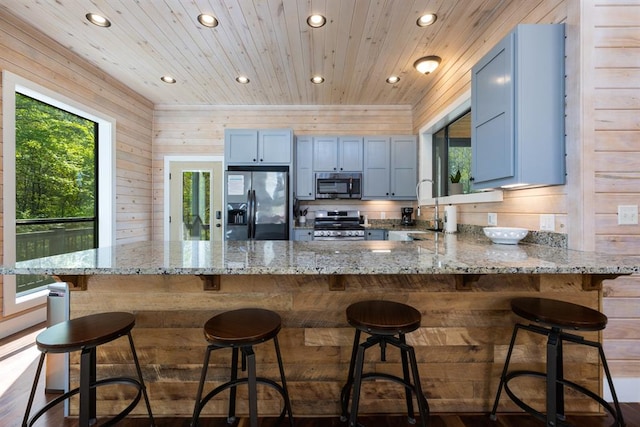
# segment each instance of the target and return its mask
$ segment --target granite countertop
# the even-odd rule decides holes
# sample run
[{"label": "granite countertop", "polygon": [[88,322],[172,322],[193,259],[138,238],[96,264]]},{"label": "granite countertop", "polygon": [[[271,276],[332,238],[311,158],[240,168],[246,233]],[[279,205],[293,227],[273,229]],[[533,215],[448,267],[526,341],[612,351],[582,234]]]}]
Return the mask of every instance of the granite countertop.
[{"label": "granite countertop", "polygon": [[406,242],[390,241],[358,241],[348,242],[326,241],[246,241],[204,242],[144,242],[127,244],[106,248],[88,250],[25,261],[0,267],[1,274],[87,275],[102,274],[134,275],[139,274],[197,275],[238,274],[503,274],[511,273],[526,274],[631,274],[640,272],[640,257],[610,256],[588,252],[582,252],[533,244],[505,245],[492,244],[485,236],[431,233],[420,235],[423,240]]}]

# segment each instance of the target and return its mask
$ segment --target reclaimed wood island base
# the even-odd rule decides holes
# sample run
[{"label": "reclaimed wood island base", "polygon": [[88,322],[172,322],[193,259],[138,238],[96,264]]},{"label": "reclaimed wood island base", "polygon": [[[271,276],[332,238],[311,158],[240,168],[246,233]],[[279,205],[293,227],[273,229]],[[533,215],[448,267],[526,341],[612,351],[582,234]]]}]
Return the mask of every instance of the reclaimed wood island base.
[{"label": "reclaimed wood island base", "polygon": [[[386,299],[410,304],[422,312],[422,328],[408,335],[408,341],[416,348],[422,384],[432,412],[490,412],[516,317],[511,314],[509,302],[512,297],[531,296],[554,298],[601,309],[601,280],[637,271],[637,267],[621,265],[622,260],[586,258],[583,253],[561,250],[563,257],[548,248],[541,250],[532,245],[514,248],[525,255],[515,262],[485,259],[492,245],[459,236],[450,238],[446,248],[433,247],[433,242],[355,242],[330,248],[326,242],[221,243],[223,255],[220,261],[211,247],[204,256],[210,266],[172,267],[179,257],[162,255],[162,269],[148,260],[139,258],[139,267],[132,267],[136,261],[126,256],[123,247],[139,253],[144,244],[125,245],[114,251],[106,266],[81,266],[90,256],[62,262],[62,258],[50,257],[45,260],[61,263],[56,268],[45,268],[46,261],[19,262],[12,271],[22,273],[37,271],[82,284],[85,290],[71,292],[71,318],[104,311],[127,311],[135,313],[137,319],[133,334],[155,416],[191,416],[206,343],[202,328],[206,320],[218,312],[245,307],[263,307],[281,314],[284,326],[279,336],[294,416],[304,417],[340,415],[339,394],[346,379],[354,330],[346,323],[345,310],[349,304],[366,299]],[[398,385],[386,382],[365,382],[360,408],[361,414],[401,414],[405,412],[404,392]],[[565,374],[594,391],[602,391],[602,376],[596,350],[566,346]],[[521,335],[512,362],[513,368],[544,370],[546,349],[543,337]],[[118,340],[98,351],[98,372],[127,372],[131,367],[126,340]],[[259,374],[274,378],[279,377],[272,345],[256,346]],[[230,351],[213,352],[208,383],[228,380]],[[373,351],[368,356],[368,368],[396,374],[401,373],[400,356],[390,349],[384,364]],[[259,389],[259,411],[262,416],[277,415],[282,408],[278,395],[269,388]],[[544,407],[544,384],[522,382],[521,395],[538,407]],[[601,408],[581,396],[568,393],[567,412],[596,413]],[[98,413],[116,413],[122,396],[117,392],[99,394]],[[226,397],[209,402],[203,415],[226,416]],[[246,390],[240,388],[238,414],[247,413]],[[194,261],[194,253],[184,247],[178,251],[187,264]],[[499,411],[511,411],[517,408],[504,396]],[[72,356],[71,382],[77,381],[77,356]],[[146,243],[150,258],[161,243]],[[476,252],[476,259],[462,257],[464,251]],[[590,333],[589,339],[602,340],[598,333]],[[246,256],[242,264],[234,257],[242,253]],[[206,290],[214,282],[219,290]],[[143,404],[135,410],[143,416]]]}]

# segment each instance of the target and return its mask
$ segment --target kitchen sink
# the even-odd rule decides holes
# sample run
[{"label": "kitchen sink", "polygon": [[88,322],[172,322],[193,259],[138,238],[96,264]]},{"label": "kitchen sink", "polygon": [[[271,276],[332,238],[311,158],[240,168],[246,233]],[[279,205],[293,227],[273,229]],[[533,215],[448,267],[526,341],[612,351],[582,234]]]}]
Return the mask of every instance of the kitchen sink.
[{"label": "kitchen sink", "polygon": [[389,230],[388,233],[388,240],[393,241],[409,241],[414,240],[408,234],[425,234],[429,232],[425,231],[402,230]]}]

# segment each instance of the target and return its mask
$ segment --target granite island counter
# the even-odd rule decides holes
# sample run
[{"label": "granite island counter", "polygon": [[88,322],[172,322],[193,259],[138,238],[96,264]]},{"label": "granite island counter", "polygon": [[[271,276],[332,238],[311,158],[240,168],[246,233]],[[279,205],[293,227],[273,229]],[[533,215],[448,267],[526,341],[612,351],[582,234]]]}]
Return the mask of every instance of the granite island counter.
[{"label": "granite island counter", "polygon": [[[508,304],[513,296],[541,296],[569,301],[601,309],[603,280],[640,272],[639,260],[526,244],[514,246],[493,245],[485,237],[431,234],[415,242],[368,241],[344,242],[245,241],[241,242],[143,242],[31,260],[2,267],[3,274],[47,274],[72,283],[78,291],[71,292],[71,317],[116,310],[135,312],[137,322],[133,332],[155,416],[191,416],[205,345],[202,324],[215,313],[231,309],[255,306],[274,310],[283,317],[280,341],[295,416],[339,415],[339,393],[347,374],[353,331],[346,322],[344,311],[350,303],[367,299],[385,299],[408,303],[422,312],[422,327],[407,338],[416,348],[423,386],[433,412],[489,412],[514,322]],[[366,383],[361,413],[403,413],[405,407],[403,390],[392,384]],[[596,353],[567,349],[566,373],[577,375],[587,387],[600,391],[602,381]],[[544,363],[544,342],[531,338],[518,343],[518,366],[538,368]],[[126,342],[115,342],[99,354],[99,362],[111,371],[126,370]],[[256,352],[262,374],[277,377],[277,367],[271,346],[261,346]],[[279,414],[280,400],[267,389],[261,390],[260,414]],[[211,381],[226,380],[228,354],[213,354]],[[599,407],[573,395],[567,402],[568,411],[597,412]],[[387,363],[378,365],[373,357],[368,363],[377,369],[398,373],[400,366],[399,356],[389,351]],[[101,412],[116,411],[115,395],[99,396]],[[223,400],[208,404],[206,414],[225,415],[227,406]],[[542,386],[526,392],[536,402],[543,402]],[[72,358],[72,382],[77,376],[77,359]],[[239,413],[246,413],[246,400],[239,401]],[[503,398],[501,410],[515,409]],[[591,333],[590,338],[601,339],[599,333]]]}]

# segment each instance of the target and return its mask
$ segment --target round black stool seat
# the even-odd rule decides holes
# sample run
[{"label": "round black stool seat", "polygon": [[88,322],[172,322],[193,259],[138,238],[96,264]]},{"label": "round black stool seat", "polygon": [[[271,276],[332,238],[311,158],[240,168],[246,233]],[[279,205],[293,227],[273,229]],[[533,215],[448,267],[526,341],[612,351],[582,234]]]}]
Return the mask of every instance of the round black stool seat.
[{"label": "round black stool seat", "polygon": [[[55,324],[41,332],[36,338],[37,347],[42,352],[22,426],[30,426],[47,411],[58,404],[76,394],[80,394],[79,413],[79,425],[83,427],[95,424],[96,420],[96,390],[98,386],[117,384],[132,386],[137,390],[137,394],[125,409],[102,425],[113,425],[121,420],[134,409],[142,396],[144,397],[151,425],[155,425],[141,370],[131,335],[131,331],[135,325],[135,315],[125,312],[111,312],[90,315]],[[47,353],[68,353],[80,350],[80,375],[78,387],[63,394],[51,401],[29,419],[35,393],[45,358]],[[96,380],[96,347],[127,335],[138,377],[113,377]]]},{"label": "round black stool seat", "polygon": [[[598,311],[587,307],[572,303],[550,299],[530,298],[516,298],[511,301],[511,309],[516,315],[535,323],[527,325],[516,323],[514,329],[493,408],[490,417],[495,421],[499,399],[503,388],[512,401],[522,409],[549,426],[567,425],[565,413],[564,388],[570,388],[596,401],[614,417],[613,426],[623,427],[625,425],[602,346],[599,342],[591,341],[567,331],[599,331],[606,327],[607,317]],[[564,377],[563,354],[563,345],[565,341],[597,348],[613,399],[613,406],[592,391]],[[509,365],[519,329],[547,336],[547,349],[546,372],[527,370],[518,370],[509,372]],[[532,377],[544,379],[546,386],[546,414],[535,409],[523,401],[510,389],[509,382],[520,377]]]},{"label": "round black stool seat", "polygon": [[56,324],[46,329],[36,337],[36,343],[40,351],[45,351],[55,353],[70,352],[97,346],[114,340],[130,332],[135,324],[135,315],[125,312],[112,312],[91,315],[74,319]]},{"label": "round black stool seat", "polygon": [[405,334],[414,331],[420,327],[421,315],[419,311],[408,305],[390,301],[372,300],[354,303],[347,308],[346,312],[347,320],[351,326],[366,332],[383,335],[388,334]]},{"label": "round black stool seat", "polygon": [[550,299],[538,298],[516,298],[511,301],[512,311],[519,316],[531,321],[562,329],[568,329],[588,331],[595,331],[605,329],[608,320],[606,316],[598,311],[587,307],[572,303]]},{"label": "round black stool seat", "polygon": [[256,308],[250,308],[248,309],[240,309],[219,314],[213,317],[206,322],[204,328],[205,338],[211,343],[222,346],[244,346],[251,345],[263,342],[273,338],[277,335],[281,328],[281,319],[279,315],[273,311]]},{"label": "round black stool seat", "polygon": [[[381,379],[393,381],[405,387],[406,400],[409,422],[415,423],[412,395],[416,396],[421,425],[424,427],[429,413],[429,407],[421,388],[414,348],[406,343],[405,335],[418,329],[421,323],[421,315],[419,311],[408,305],[396,302],[377,300],[369,300],[352,304],[345,310],[348,323],[355,328],[355,333],[347,382],[342,389],[341,396],[342,413],[341,420],[345,421],[349,418],[349,427],[356,427],[361,385],[363,380],[374,379]],[[363,373],[365,350],[379,344],[381,351],[381,360],[385,362],[387,345],[394,346],[400,350],[403,372],[402,377],[385,373],[371,372]],[[364,342],[360,343],[361,331],[370,335]],[[348,414],[349,400],[351,400],[351,410]],[[354,393],[350,398],[352,388]]]},{"label": "round black stool seat", "polygon": [[[249,414],[251,427],[257,427],[258,423],[257,412],[257,390],[256,385],[260,383],[272,387],[282,396],[284,403],[280,416],[280,421],[288,414],[290,426],[294,427],[291,408],[277,336],[281,328],[281,317],[276,313],[269,310],[257,308],[246,308],[221,313],[210,318],[204,325],[204,337],[210,344],[206,350],[191,426],[197,426],[201,411],[208,402],[216,395],[225,390],[230,389],[230,394],[228,414],[228,422],[232,423],[235,419],[236,395],[236,387],[241,384],[247,384],[249,389]],[[231,373],[231,379],[210,391],[206,396],[202,397],[208,369],[211,351],[225,348],[232,348]],[[267,378],[257,376],[255,355],[253,350],[253,346],[264,342],[273,339],[280,373],[281,385]],[[248,370],[246,378],[238,378],[238,360],[240,352],[242,356],[242,371]]]}]

